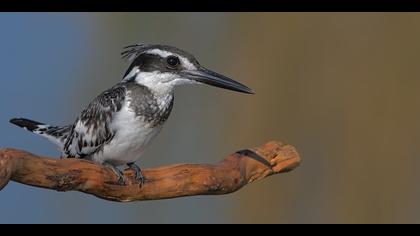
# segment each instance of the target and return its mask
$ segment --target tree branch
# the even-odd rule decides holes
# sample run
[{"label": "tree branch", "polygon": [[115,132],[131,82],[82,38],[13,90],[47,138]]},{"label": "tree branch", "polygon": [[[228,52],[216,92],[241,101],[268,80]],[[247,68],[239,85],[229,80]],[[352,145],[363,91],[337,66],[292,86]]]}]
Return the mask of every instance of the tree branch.
[{"label": "tree branch", "polygon": [[298,166],[300,162],[299,155],[293,146],[285,145],[275,141],[271,141],[258,148],[239,151],[226,157],[218,165],[198,164],[179,164],[151,169],[143,170],[146,182],[143,186],[139,185],[134,178],[134,170],[125,170],[126,186],[117,185],[118,178],[110,169],[86,160],[72,159],[59,160],[36,156],[27,152],[8,148],[0,150],[0,191],[10,180],[28,185],[61,191],[68,191],[73,190],[95,195],[100,198],[113,201],[127,202],[132,201],[161,199],[197,195],[215,195],[235,192],[247,184],[274,174],[286,172],[292,170]]}]

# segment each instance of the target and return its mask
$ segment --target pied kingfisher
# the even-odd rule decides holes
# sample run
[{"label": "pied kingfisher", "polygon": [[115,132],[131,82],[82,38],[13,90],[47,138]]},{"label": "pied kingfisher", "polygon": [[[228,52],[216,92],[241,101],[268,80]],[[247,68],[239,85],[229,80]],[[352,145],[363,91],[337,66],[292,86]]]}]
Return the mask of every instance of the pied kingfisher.
[{"label": "pied kingfisher", "polygon": [[138,44],[125,47],[122,53],[122,57],[131,63],[121,81],[95,98],[81,113],[73,124],[64,126],[53,126],[22,118],[12,118],[10,122],[46,138],[58,146],[62,158],[80,158],[90,160],[108,166],[119,176],[119,183],[124,185],[125,181],[122,172],[117,167],[121,165],[126,165],[136,171],[136,179],[143,184],[145,180],[140,168],[134,163],[139,160],[149,142],[158,134],[169,115],[173,106],[175,86],[185,84],[202,83],[249,94],[253,94],[252,90],[244,85],[201,66],[195,58],[189,53],[174,47],[163,45]]}]

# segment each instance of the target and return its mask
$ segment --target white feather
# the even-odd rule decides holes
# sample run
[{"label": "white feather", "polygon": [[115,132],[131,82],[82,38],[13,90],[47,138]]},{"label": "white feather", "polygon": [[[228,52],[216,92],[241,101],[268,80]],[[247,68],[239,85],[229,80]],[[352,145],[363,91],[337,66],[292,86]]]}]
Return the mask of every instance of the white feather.
[{"label": "white feather", "polygon": [[172,55],[177,56],[180,60],[182,64],[186,69],[191,70],[196,70],[197,68],[186,58],[185,57],[178,54],[162,50],[158,49],[153,49],[148,51],[147,52],[147,53],[152,54],[158,55],[165,58]]},{"label": "white feather", "polygon": [[174,73],[162,72],[155,71],[153,72],[138,72],[134,82],[145,86],[152,90],[155,94],[165,96],[165,95],[173,93],[175,86],[186,84],[192,84],[199,83],[192,80],[186,79],[183,78]]},{"label": "white feather", "polygon": [[[38,125],[37,128],[37,130],[35,130],[32,132],[46,138],[49,141],[58,147],[58,148],[60,151],[63,147],[64,143],[58,138],[47,134],[47,133],[39,131],[39,129],[48,129],[49,125]],[[26,127],[23,129],[29,130]]]},{"label": "white feather", "polygon": [[93,156],[93,160],[100,163],[108,162],[114,165],[121,165],[139,160],[146,147],[154,137],[158,134],[162,127],[160,126],[152,127],[142,121],[140,117],[136,116],[134,112],[130,107],[130,101],[128,98],[127,100],[122,108],[115,116],[110,126],[111,129],[118,130],[111,142],[107,144],[103,147],[103,151],[97,153]]}]

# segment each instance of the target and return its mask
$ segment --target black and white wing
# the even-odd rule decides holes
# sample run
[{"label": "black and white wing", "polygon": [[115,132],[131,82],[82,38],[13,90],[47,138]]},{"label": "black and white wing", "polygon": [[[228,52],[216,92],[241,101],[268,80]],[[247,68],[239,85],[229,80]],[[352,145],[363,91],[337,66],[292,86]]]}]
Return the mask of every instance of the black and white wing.
[{"label": "black and white wing", "polygon": [[66,157],[87,158],[102,149],[105,144],[111,141],[115,134],[115,131],[110,126],[112,119],[116,112],[120,111],[125,101],[126,89],[123,85],[118,85],[104,92],[97,97],[86,107],[73,125],[69,137],[66,142],[63,149],[63,156]]}]

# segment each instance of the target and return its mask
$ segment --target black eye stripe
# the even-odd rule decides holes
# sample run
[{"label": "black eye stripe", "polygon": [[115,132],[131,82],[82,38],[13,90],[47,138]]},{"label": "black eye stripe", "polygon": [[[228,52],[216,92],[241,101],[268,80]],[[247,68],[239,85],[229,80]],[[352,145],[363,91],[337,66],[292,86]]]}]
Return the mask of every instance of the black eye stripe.
[{"label": "black eye stripe", "polygon": [[168,56],[166,60],[168,65],[172,67],[175,67],[179,65],[180,63],[180,61],[178,57],[174,56]]}]

